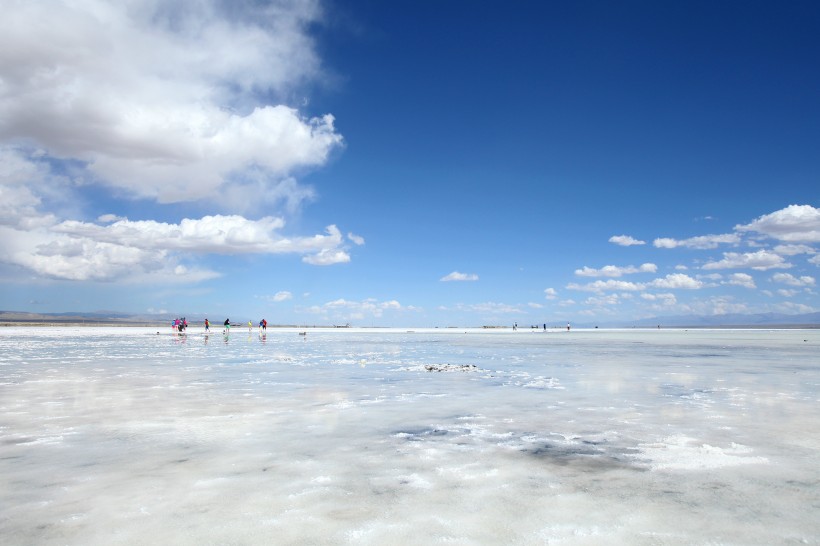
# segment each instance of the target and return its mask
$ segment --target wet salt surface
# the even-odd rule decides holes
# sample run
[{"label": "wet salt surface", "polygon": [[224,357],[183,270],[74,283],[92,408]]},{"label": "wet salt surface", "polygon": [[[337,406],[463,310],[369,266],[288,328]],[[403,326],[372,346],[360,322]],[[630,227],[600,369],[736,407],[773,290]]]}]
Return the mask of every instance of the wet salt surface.
[{"label": "wet salt surface", "polygon": [[295,330],[270,330],[265,337],[236,328],[229,337],[192,328],[185,337],[147,328],[5,328],[0,331],[0,532],[3,544],[501,544],[820,544],[820,330],[495,332],[473,331],[311,330],[303,337]]}]

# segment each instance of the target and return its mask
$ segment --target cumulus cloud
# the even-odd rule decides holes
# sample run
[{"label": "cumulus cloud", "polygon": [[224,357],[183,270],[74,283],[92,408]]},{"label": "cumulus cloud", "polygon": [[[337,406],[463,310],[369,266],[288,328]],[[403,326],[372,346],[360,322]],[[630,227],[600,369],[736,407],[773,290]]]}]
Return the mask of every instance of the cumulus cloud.
[{"label": "cumulus cloud", "polygon": [[749,224],[735,226],[735,230],[743,232],[756,232],[778,240],[790,242],[820,242],[820,209],[807,205],[791,205],[785,208],[766,215],[761,216]]},{"label": "cumulus cloud", "polygon": [[[342,247],[342,236],[336,226],[328,226],[326,234],[309,237],[286,237],[279,233],[284,224],[281,218],[267,217],[255,221],[234,215],[226,216],[217,215],[194,219],[183,219],[179,224],[151,221],[118,220],[105,225],[76,221],[64,221],[23,231],[18,222],[11,226],[0,226],[0,262],[19,266],[46,277],[74,280],[146,280],[150,278],[172,279],[179,276],[181,261],[198,255],[215,254],[302,254],[305,262],[320,265],[345,262],[350,259]],[[198,269],[191,264],[184,268],[186,281],[203,280],[220,276],[217,272]]]},{"label": "cumulus cloud", "polygon": [[727,281],[725,281],[725,284],[739,286],[746,288],[753,289],[757,287],[752,276],[745,273],[734,273],[729,276]]},{"label": "cumulus cloud", "polygon": [[591,296],[586,299],[583,303],[587,305],[598,307],[602,307],[618,305],[621,303],[620,295],[612,293],[614,294],[610,294],[595,296]]},{"label": "cumulus cloud", "polygon": [[466,311],[492,315],[501,314],[515,314],[524,312],[523,306],[498,302],[480,302],[482,303],[470,304],[458,304],[450,308],[443,307],[442,310],[457,311]]},{"label": "cumulus cloud", "polygon": [[291,292],[287,291],[278,291],[271,299],[275,302],[281,302],[289,300],[293,297]]},{"label": "cumulus cloud", "polygon": [[699,289],[703,287],[703,283],[685,274],[679,273],[670,274],[663,278],[658,278],[647,284],[647,286],[656,288],[673,289]]},{"label": "cumulus cloud", "polygon": [[656,294],[650,293],[642,293],[641,296],[642,299],[652,302],[656,302],[660,305],[667,307],[675,305],[677,302],[676,296],[672,293],[660,293]]},{"label": "cumulus cloud", "polygon": [[720,244],[738,244],[741,240],[739,235],[735,234],[721,234],[717,235],[711,235],[699,236],[681,240],[670,238],[658,238],[653,241],[653,245],[658,248],[677,248],[679,247],[697,249],[714,249]]},{"label": "cumulus cloud", "polygon": [[350,256],[346,251],[337,249],[321,249],[318,253],[305,256],[302,258],[302,262],[312,265],[326,266],[343,263],[348,263],[350,260]]},{"label": "cumulus cloud", "polygon": [[784,244],[776,246],[772,249],[775,253],[786,256],[791,256],[803,254],[815,254],[816,250],[810,246],[802,244]]},{"label": "cumulus cloud", "polygon": [[558,294],[556,290],[553,288],[548,288],[544,290],[545,296],[545,298],[549,300],[553,300],[557,298]]},{"label": "cumulus cloud", "polygon": [[453,271],[453,272],[441,278],[440,281],[446,282],[453,281],[475,281],[479,280],[478,274],[469,274],[461,273],[457,271]]},{"label": "cumulus cloud", "polygon": [[365,240],[363,237],[356,235],[352,233],[348,233],[347,237],[348,237],[349,240],[355,244],[360,246],[365,244]]},{"label": "cumulus cloud", "polygon": [[[207,254],[299,254],[306,264],[325,265],[350,261],[340,230],[331,224],[323,235],[293,236],[283,234],[284,219],[269,215],[256,220],[240,214],[215,214],[173,223],[129,219],[113,214],[99,214],[96,223],[69,219],[85,217],[74,197],[81,186],[115,187],[114,197],[139,197],[166,203],[207,200],[220,211],[271,211],[274,204],[291,213],[315,195],[313,189],[298,182],[293,176],[323,164],[344,143],[331,114],[309,117],[287,104],[303,86],[324,77],[308,28],[322,17],[318,1],[276,0],[272,2],[229,4],[215,0],[168,2],[152,0],[138,2],[83,1],[68,3],[35,2],[6,4],[0,23],[0,224],[0,261],[49,277],[80,280],[211,278],[219,273],[198,268],[195,257]],[[351,233],[346,240],[357,245],[365,240]]]},{"label": "cumulus cloud", "polygon": [[728,269],[749,268],[757,270],[766,270],[776,268],[788,268],[792,265],[787,263],[782,256],[773,252],[766,250],[759,250],[759,251],[748,253],[723,253],[724,258],[719,261],[706,263],[701,268],[705,270]]},{"label": "cumulus cloud", "polygon": [[344,144],[331,115],[305,116],[284,101],[302,85],[321,78],[321,68],[308,28],[322,16],[317,1],[282,0],[270,3],[241,3],[239,7],[214,0],[173,2],[150,0],[143,2],[8,3],[0,20],[0,66],[0,144],[30,143],[55,163],[70,161],[86,182],[103,183],[138,197],[165,203],[207,200],[238,210],[278,201],[291,208],[312,196],[312,190],[297,184],[290,174],[324,164],[332,152]]},{"label": "cumulus cloud", "polygon": [[300,311],[323,316],[329,319],[346,320],[363,320],[369,318],[381,318],[386,311],[416,311],[417,309],[412,306],[404,306],[396,300],[378,301],[377,299],[371,298],[359,301],[340,298],[321,305],[312,306]]},{"label": "cumulus cloud", "polygon": [[777,273],[772,276],[771,280],[775,282],[790,285],[788,286],[803,287],[814,286],[816,282],[815,278],[810,276],[800,276],[799,278],[787,273]]},{"label": "cumulus cloud", "polygon": [[646,241],[639,240],[627,235],[611,236],[609,242],[622,246],[644,245]]},{"label": "cumulus cloud", "polygon": [[632,266],[633,265],[622,267],[611,265],[607,265],[600,269],[595,269],[585,266],[581,269],[575,270],[575,275],[579,276],[594,277],[620,277],[625,274],[644,273],[655,273],[657,270],[657,265],[650,263],[645,263],[638,267]]},{"label": "cumulus cloud", "polygon": [[619,290],[628,291],[635,291],[642,290],[646,287],[644,284],[608,279],[610,280],[603,281],[599,280],[585,285],[581,285],[576,283],[571,283],[566,286],[567,289],[600,293],[606,291],[615,291]]}]

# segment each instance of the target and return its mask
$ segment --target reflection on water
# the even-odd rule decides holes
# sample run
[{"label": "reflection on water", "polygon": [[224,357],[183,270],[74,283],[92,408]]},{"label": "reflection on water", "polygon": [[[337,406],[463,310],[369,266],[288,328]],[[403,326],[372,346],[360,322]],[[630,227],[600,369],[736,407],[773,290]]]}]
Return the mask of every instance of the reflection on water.
[{"label": "reflection on water", "polygon": [[491,332],[270,330],[266,333],[223,332],[222,343],[209,343],[210,336],[192,327],[182,336],[135,328],[6,328],[0,332],[0,532],[7,544],[217,543],[424,544],[434,543],[594,544],[819,543],[820,405],[819,331],[653,331]]}]

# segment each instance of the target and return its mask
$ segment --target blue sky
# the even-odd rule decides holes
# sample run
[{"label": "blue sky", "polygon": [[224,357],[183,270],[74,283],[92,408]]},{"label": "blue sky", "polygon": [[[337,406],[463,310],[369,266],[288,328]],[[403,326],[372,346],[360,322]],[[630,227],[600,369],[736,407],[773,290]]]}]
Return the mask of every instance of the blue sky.
[{"label": "blue sky", "polygon": [[487,2],[447,1],[115,2],[3,2],[0,48],[0,310],[43,312],[98,311],[260,320],[277,323],[415,326],[604,323],[678,314],[797,313],[820,311],[820,71],[820,6],[813,2]]}]

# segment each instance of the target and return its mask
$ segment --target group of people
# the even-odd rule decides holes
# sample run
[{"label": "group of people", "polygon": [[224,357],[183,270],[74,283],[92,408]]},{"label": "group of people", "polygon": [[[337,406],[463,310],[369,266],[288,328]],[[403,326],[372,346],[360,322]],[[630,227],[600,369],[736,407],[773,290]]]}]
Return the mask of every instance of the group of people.
[{"label": "group of people", "polygon": [[[231,327],[230,319],[226,319],[224,322],[224,332],[228,333]],[[267,322],[264,318],[259,321],[259,326],[261,330],[266,331],[267,326]],[[204,322],[206,332],[210,332],[210,324],[209,319],[206,318]],[[252,331],[253,325],[252,321],[248,321],[248,326],[249,332]],[[186,325],[187,328],[187,322]]]},{"label": "group of people", "polygon": [[181,333],[185,331],[188,325],[187,321],[185,317],[181,318],[177,318],[172,321],[172,329]]}]

